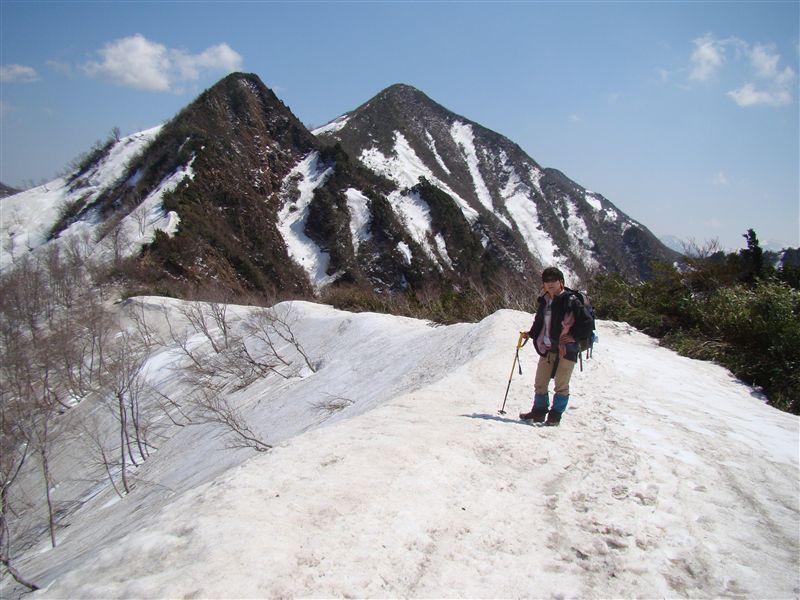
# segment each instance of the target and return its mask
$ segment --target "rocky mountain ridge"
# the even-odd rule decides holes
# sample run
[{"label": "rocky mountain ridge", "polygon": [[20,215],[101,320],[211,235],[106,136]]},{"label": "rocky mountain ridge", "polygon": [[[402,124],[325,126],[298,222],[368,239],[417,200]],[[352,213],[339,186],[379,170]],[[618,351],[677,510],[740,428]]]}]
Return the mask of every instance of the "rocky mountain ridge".
[{"label": "rocky mountain ridge", "polygon": [[108,145],[92,162],[65,180],[58,220],[52,223],[47,240],[62,240],[91,223],[97,243],[116,235],[147,204],[155,222],[170,221],[170,229],[154,225],[150,235],[113,252],[116,259],[128,255],[127,273],[154,292],[181,295],[186,289],[210,282],[235,294],[250,291],[308,296],[330,285],[351,285],[374,291],[457,288],[472,285],[490,288],[503,278],[531,282],[542,267],[556,264],[574,280],[597,270],[620,271],[634,279],[646,278],[651,260],[670,260],[675,256],[643,226],[628,218],[603,196],[589,192],[556,170],[542,168],[509,139],[451,112],[408,85],[391,86],[360,107],[311,133],[255,74],[234,73],[209,88],[157,132],[127,163],[105,179],[97,173],[129,138]]},{"label": "rocky mountain ridge", "polygon": [[476,123],[445,109],[411,86],[398,84],[388,88],[357,109],[316,130],[317,137],[341,143],[346,151],[376,172],[393,180],[400,190],[413,187],[417,177],[423,176],[454,200],[478,237],[488,238],[496,253],[514,258],[508,261],[518,270],[556,264],[569,273],[582,277],[596,269],[626,272],[637,278],[647,277],[652,259],[668,260],[675,255],[641,225],[625,215],[607,199],[580,186],[556,169],[543,168],[511,140]]}]

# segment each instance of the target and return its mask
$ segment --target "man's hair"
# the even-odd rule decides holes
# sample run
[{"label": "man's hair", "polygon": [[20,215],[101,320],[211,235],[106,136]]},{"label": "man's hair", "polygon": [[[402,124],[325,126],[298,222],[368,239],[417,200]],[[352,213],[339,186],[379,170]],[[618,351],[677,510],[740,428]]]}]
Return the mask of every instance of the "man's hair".
[{"label": "man's hair", "polygon": [[547,267],[542,273],[542,282],[557,280],[564,284],[564,276],[561,270],[555,267]]}]

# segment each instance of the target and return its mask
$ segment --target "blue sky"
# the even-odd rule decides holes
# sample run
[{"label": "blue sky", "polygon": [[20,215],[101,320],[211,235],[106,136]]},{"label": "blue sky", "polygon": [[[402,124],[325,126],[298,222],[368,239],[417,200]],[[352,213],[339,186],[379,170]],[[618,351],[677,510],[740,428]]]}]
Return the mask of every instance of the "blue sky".
[{"label": "blue sky", "polygon": [[511,138],[542,166],[557,168],[583,186],[604,196],[659,235],[670,234],[702,243],[715,239],[729,249],[743,246],[742,234],[752,226],[762,240],[800,247],[800,132],[798,94],[800,50],[800,2],[277,2],[48,2],[0,0],[0,181],[15,186],[50,179],[117,126],[126,135],[166,121],[226,73],[236,70],[257,73],[306,125],[318,126],[352,109],[395,82],[413,85],[447,108]]}]

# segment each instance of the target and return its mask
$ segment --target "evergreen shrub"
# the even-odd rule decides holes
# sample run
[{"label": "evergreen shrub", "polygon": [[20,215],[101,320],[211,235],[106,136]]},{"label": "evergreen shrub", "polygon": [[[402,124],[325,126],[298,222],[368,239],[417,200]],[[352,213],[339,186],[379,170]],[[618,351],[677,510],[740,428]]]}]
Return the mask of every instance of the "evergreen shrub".
[{"label": "evergreen shrub", "polygon": [[682,271],[672,265],[654,264],[652,280],[637,284],[628,283],[620,274],[603,274],[595,277],[591,287],[598,318],[625,321],[644,332],[660,339],[662,344],[692,358],[714,361],[729,369],[744,382],[762,388],[771,406],[800,415],[800,289],[782,270],[777,272],[759,260],[758,241],[751,229],[746,237],[749,247],[737,254],[688,260]]}]

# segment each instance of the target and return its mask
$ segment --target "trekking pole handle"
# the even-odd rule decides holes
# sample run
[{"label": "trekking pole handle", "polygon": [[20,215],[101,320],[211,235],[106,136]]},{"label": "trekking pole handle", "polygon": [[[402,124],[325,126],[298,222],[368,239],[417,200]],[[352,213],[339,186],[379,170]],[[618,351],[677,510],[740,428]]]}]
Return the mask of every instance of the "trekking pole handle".
[{"label": "trekking pole handle", "polygon": [[521,363],[519,360],[519,350],[527,343],[528,339],[526,336],[526,332],[520,332],[516,349],[515,364],[512,368],[512,376],[513,374],[514,366],[516,366],[518,370],[520,375],[522,375]]}]

